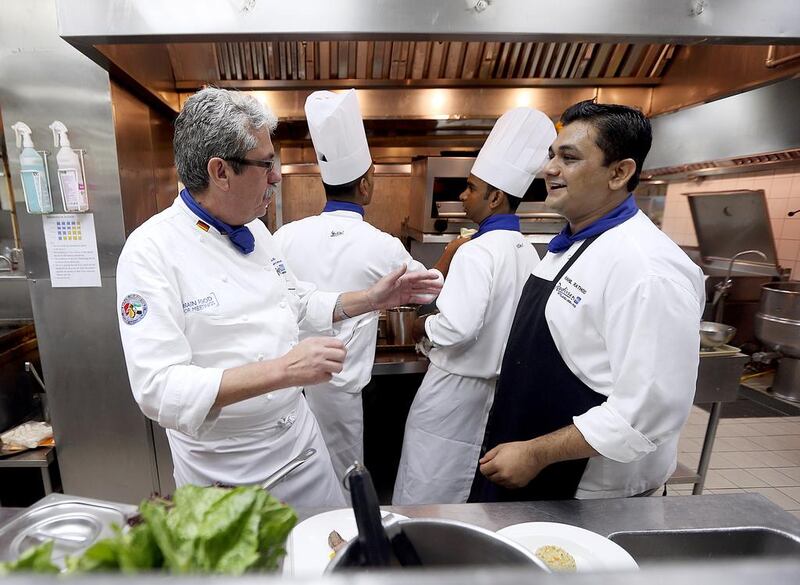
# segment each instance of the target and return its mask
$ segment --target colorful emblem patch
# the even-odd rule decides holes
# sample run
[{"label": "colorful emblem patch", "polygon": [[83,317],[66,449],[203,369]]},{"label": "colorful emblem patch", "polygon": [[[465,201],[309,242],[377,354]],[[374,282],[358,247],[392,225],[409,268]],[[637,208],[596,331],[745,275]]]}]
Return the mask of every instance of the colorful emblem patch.
[{"label": "colorful emblem patch", "polygon": [[148,309],[147,303],[141,295],[135,294],[128,294],[123,300],[121,304],[121,315],[124,322],[129,325],[132,325],[137,323],[143,319],[147,313]]}]

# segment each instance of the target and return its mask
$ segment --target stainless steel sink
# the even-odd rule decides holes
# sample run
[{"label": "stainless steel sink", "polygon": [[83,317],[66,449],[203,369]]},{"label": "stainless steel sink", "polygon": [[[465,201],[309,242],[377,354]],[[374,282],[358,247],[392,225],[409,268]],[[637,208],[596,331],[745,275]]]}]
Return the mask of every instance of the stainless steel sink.
[{"label": "stainless steel sink", "polygon": [[784,557],[800,558],[800,537],[783,531],[762,527],[736,527],[732,528],[618,532],[609,535],[609,539],[618,544],[630,553],[638,563],[685,561],[709,561],[749,557],[765,558]]}]

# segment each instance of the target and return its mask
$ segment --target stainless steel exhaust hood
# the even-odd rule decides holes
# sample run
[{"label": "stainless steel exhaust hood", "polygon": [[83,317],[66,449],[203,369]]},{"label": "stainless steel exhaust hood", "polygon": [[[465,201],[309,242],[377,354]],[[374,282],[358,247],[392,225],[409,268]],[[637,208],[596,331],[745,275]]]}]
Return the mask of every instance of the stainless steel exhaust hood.
[{"label": "stainless steel exhaust hood", "polygon": [[645,161],[643,178],[653,180],[672,180],[800,165],[800,118],[793,110],[794,105],[800,103],[800,78],[793,78],[757,89],[652,119],[654,140],[650,153]]}]

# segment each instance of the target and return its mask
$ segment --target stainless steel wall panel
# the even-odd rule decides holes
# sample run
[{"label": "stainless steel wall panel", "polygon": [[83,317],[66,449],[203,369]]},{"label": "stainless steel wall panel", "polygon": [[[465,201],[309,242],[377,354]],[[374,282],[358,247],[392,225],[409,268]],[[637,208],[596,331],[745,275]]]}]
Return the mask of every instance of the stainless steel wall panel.
[{"label": "stainless steel wall panel", "polygon": [[795,111],[795,105],[800,103],[800,77],[775,83],[768,86],[654,118],[652,122],[654,139],[652,147],[644,165],[645,170],[709,161],[729,159],[744,156],[800,148],[800,120]]},{"label": "stainless steel wall panel", "polygon": [[[119,254],[125,240],[117,145],[108,72],[58,37],[55,0],[4,0],[0,24],[0,102],[15,197],[22,199],[17,150],[9,126],[20,119],[31,125],[36,147],[53,152],[52,135],[47,126],[56,118],[67,124],[72,147],[86,149],[86,170],[90,210],[94,214],[102,287],[78,288],[53,288],[50,280],[41,216],[26,214],[24,205],[18,205],[29,293],[49,399],[63,486],[66,493],[135,503],[159,487],[151,426],[132,399],[117,326],[115,272]],[[50,156],[50,173],[55,211],[63,211],[57,184],[55,156]]]},{"label": "stainless steel wall panel", "polygon": [[137,503],[159,487],[153,480],[155,458],[147,437],[149,433],[148,421],[141,413],[131,394],[118,331],[108,326],[110,321],[115,321],[116,307],[115,278],[103,278],[101,288],[71,288],[53,289],[48,279],[29,279],[30,293],[57,447],[61,475],[65,493],[110,500]]},{"label": "stainless steel wall panel", "polygon": [[705,0],[703,11],[691,11],[689,1],[641,0],[571,0],[548,4],[544,10],[541,3],[528,0],[493,1],[482,13],[467,9],[463,1],[433,0],[307,0],[300,2],[221,2],[214,0],[59,0],[60,34],[76,43],[125,42],[149,37],[155,43],[167,38],[192,41],[211,36],[270,38],[289,40],[403,38],[407,40],[428,40],[435,37],[468,40],[531,41],[535,40],[594,41],[624,39],[628,42],[706,42],[787,43],[800,37],[796,0]]}]

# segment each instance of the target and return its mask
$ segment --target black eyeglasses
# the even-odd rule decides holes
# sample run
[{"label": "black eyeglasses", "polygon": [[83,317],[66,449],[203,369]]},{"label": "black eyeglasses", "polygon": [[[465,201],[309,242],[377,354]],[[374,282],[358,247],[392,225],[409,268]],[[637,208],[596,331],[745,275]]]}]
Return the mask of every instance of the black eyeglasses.
[{"label": "black eyeglasses", "polygon": [[242,158],[228,158],[227,161],[236,163],[244,165],[260,167],[266,169],[267,173],[272,172],[275,166],[275,160],[253,160]]}]

